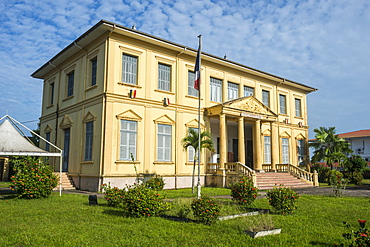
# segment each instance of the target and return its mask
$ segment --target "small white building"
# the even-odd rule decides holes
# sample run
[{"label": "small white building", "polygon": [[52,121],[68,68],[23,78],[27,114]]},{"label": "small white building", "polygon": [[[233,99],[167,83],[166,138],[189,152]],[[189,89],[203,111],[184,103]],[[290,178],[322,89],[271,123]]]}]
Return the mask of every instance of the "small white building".
[{"label": "small white building", "polygon": [[344,133],[337,135],[341,138],[344,138],[349,144],[350,142],[350,147],[353,151],[353,155],[359,155],[368,162],[370,161],[370,129],[365,129],[367,130],[361,130],[345,133]]}]

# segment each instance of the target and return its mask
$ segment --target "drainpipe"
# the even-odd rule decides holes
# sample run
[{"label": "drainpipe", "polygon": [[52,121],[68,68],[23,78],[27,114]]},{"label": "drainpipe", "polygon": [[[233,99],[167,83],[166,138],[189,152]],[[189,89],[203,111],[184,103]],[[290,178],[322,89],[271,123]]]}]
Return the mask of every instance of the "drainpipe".
[{"label": "drainpipe", "polygon": [[[187,50],[186,47],[183,50],[177,54],[176,59],[176,78],[175,89],[176,105],[178,105],[179,103],[179,95],[178,97],[179,91],[179,85],[178,87],[179,79],[179,56],[185,52]],[[178,165],[178,156],[176,151],[175,154],[175,189],[177,189],[177,183]],[[175,145],[178,145],[177,144],[177,132],[179,127],[180,126],[176,125],[175,138]],[[175,123],[177,123],[178,113],[178,107],[176,106]],[[175,150],[178,150],[176,146],[175,146]]]}]

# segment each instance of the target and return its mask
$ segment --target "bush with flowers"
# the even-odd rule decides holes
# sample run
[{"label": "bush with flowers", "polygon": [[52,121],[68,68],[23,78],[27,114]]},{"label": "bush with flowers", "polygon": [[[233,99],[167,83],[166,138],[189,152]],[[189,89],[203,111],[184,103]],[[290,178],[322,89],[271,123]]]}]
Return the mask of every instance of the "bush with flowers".
[{"label": "bush with flowers", "polygon": [[161,176],[157,175],[154,175],[156,176],[150,178],[149,180],[145,182],[145,186],[150,189],[158,191],[163,190],[165,184],[164,180]]},{"label": "bush with flowers", "polygon": [[346,222],[343,222],[349,231],[350,232],[344,233],[341,235],[346,239],[346,244],[342,244],[339,246],[347,246],[351,247],[364,246],[370,246],[370,235],[369,231],[366,227],[366,220],[358,220],[359,225],[359,229],[355,231],[356,230],[352,230],[350,224]]},{"label": "bush with flowers", "polygon": [[13,169],[14,175],[11,177],[13,185],[12,184],[12,189],[16,191],[19,198],[25,198],[29,199],[47,197],[51,194],[52,190],[58,185],[58,177],[54,174],[52,169],[49,165],[44,163],[41,159],[36,158],[27,156],[28,157],[23,157],[13,160]]},{"label": "bush with flowers", "polygon": [[202,223],[208,225],[214,224],[218,220],[221,208],[215,201],[215,200],[207,196],[203,195],[202,195],[200,199],[195,199],[191,204],[191,208],[193,212],[193,215]]},{"label": "bush with flowers", "polygon": [[256,198],[258,195],[258,190],[254,185],[252,179],[247,177],[244,177],[238,181],[235,180],[235,183],[231,184],[230,186],[232,199],[239,202],[240,203],[245,205],[249,205],[254,202]]},{"label": "bush with flowers", "polygon": [[269,201],[269,204],[273,207],[276,212],[284,215],[287,214],[292,214],[296,208],[297,208],[296,203],[299,197],[299,195],[294,191],[287,187],[282,186],[284,185],[280,185],[278,186],[274,186],[273,190],[268,190],[266,195]]},{"label": "bush with flowers", "polygon": [[111,188],[110,183],[107,184],[102,184],[101,187],[103,194],[104,192],[104,197],[107,202],[109,206],[116,207],[122,204],[123,197],[126,191],[124,189],[120,189],[116,187]]},{"label": "bush with flowers", "polygon": [[169,204],[163,201],[164,196],[156,191],[153,190],[146,187],[145,184],[140,184],[138,185],[136,184],[131,186],[126,187],[126,191],[122,199],[123,207],[127,212],[129,216],[136,217],[144,217],[157,216],[162,212],[168,210]]}]

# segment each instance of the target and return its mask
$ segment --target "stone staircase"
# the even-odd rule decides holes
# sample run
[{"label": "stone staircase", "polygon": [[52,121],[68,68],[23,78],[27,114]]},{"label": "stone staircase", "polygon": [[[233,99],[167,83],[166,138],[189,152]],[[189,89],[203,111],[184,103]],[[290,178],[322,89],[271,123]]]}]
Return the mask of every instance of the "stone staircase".
[{"label": "stone staircase", "polygon": [[288,173],[278,172],[267,172],[265,173],[256,173],[257,187],[261,190],[265,190],[272,189],[275,185],[279,185],[282,184],[286,187],[295,188],[310,187],[314,186],[310,183],[304,181]]},{"label": "stone staircase", "polygon": [[[62,172],[62,190],[75,190],[75,188],[72,180],[69,178],[68,173],[64,172]],[[60,184],[58,184],[58,186],[53,190],[59,190],[60,186]],[[54,173],[59,177],[60,175],[59,171]]]}]

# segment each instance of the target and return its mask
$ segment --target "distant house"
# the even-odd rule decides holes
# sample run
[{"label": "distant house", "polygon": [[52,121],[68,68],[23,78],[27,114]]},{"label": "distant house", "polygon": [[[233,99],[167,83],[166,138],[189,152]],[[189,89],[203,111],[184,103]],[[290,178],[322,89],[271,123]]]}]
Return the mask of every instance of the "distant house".
[{"label": "distant house", "polygon": [[350,142],[350,147],[353,151],[353,155],[358,155],[362,157],[366,161],[370,162],[370,129],[365,129],[367,130],[361,130],[350,132],[344,133],[337,135],[341,138],[344,138],[349,144]]}]

